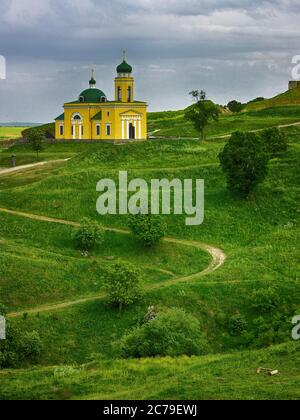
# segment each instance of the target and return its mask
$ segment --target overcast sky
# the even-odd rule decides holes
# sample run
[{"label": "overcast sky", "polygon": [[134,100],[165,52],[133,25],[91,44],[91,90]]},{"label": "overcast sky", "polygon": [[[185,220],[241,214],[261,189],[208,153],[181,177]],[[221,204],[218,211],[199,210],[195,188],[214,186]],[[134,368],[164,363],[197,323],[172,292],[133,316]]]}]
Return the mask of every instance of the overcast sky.
[{"label": "overcast sky", "polygon": [[96,66],[98,87],[106,93],[110,100],[113,95],[113,82],[116,67],[121,61],[122,49],[126,48],[128,61],[133,66],[136,83],[136,100],[147,100],[150,110],[180,109],[190,104],[188,92],[194,89],[205,89],[212,100],[224,104],[233,99],[245,101],[258,96],[270,97],[287,89],[288,80],[291,79],[292,57],[300,54],[300,0],[275,0],[271,1],[255,0],[0,0],[0,55],[5,56],[7,63],[7,80],[0,80],[0,121],[23,121],[44,122],[52,120],[61,113],[63,103],[77,98],[81,90],[87,87],[92,65]]}]

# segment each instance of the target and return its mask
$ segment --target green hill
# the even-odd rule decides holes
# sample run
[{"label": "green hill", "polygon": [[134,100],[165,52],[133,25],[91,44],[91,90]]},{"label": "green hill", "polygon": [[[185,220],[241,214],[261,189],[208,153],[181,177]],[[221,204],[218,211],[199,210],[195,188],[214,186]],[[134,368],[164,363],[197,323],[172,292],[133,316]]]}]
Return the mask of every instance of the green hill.
[{"label": "green hill", "polygon": [[[299,380],[295,360],[298,345],[291,342],[291,318],[299,312],[300,302],[298,273],[299,225],[299,159],[300,129],[294,126],[286,130],[289,141],[289,152],[271,162],[268,177],[250,200],[242,201],[229,193],[218,160],[218,155],[225,145],[225,140],[200,144],[198,140],[158,141],[118,146],[107,144],[56,144],[46,146],[40,157],[77,153],[69,162],[0,177],[0,207],[33,214],[32,218],[1,212],[0,237],[0,296],[11,312],[19,312],[10,322],[24,332],[38,331],[43,343],[43,351],[38,361],[40,368],[26,362],[18,366],[21,370],[5,370],[0,373],[0,398],[269,398],[290,399],[300,397],[295,383]],[[94,209],[97,198],[96,185],[99,179],[108,177],[116,180],[120,169],[129,170],[129,178],[142,178],[149,182],[154,178],[206,179],[206,208],[204,224],[193,228],[185,226],[185,216],[171,215],[165,217],[168,236],[181,240],[181,244],[162,243],[157,249],[144,250],[132,236],[108,231],[105,245],[86,257],[74,249],[74,227],[36,219],[39,215],[78,223],[84,216],[99,221],[106,227],[126,229],[129,221],[123,216],[98,216]],[[196,317],[209,348],[202,357],[134,360],[120,359],[120,341],[126,332],[139,325],[151,304],[161,312],[171,308],[179,308]],[[118,256],[141,268],[145,295],[141,302],[128,308],[120,315],[116,309],[107,305],[103,291],[103,279],[107,270]],[[198,275],[210,262],[210,256],[202,250],[187,246],[188,241],[196,241],[220,248],[228,255],[225,264],[207,276]],[[264,290],[270,290],[276,295],[275,306],[270,309],[253,307],[253,295],[258,291],[264,296]],[[279,369],[282,374],[274,378],[254,373],[258,366]],[[232,334],[231,323],[237,318],[242,320],[244,331]],[[26,151],[28,146],[12,149]]]},{"label": "green hill", "polygon": [[300,105],[300,87],[297,87],[297,88],[290,90],[272,98],[261,101],[250,103],[246,106],[245,111],[249,111],[266,109],[267,108],[276,107],[291,106]]}]

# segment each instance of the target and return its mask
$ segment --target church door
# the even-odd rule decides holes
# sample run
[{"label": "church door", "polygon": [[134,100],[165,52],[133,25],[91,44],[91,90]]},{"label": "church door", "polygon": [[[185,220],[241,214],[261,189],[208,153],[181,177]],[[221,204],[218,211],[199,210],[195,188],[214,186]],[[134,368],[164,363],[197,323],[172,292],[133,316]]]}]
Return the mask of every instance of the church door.
[{"label": "church door", "polygon": [[134,138],[135,140],[135,126],[131,123],[130,122],[129,129],[129,139],[133,140]]}]

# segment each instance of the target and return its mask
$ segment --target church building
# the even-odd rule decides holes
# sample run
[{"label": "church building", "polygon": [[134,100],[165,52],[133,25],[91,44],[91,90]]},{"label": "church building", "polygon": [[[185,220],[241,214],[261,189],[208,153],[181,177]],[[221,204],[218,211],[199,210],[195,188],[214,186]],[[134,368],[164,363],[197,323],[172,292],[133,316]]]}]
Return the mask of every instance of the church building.
[{"label": "church building", "polygon": [[89,88],[81,92],[77,100],[70,102],[64,104],[64,113],[55,119],[55,140],[109,140],[113,141],[118,140],[147,140],[147,102],[140,102],[135,100],[135,92],[134,79],[132,76],[132,67],[126,62],[125,51],[123,57],[123,61],[117,68],[117,76],[115,79],[115,99],[112,101],[108,100],[104,92],[100,90],[96,87],[95,73],[93,69],[91,79],[89,82]]}]

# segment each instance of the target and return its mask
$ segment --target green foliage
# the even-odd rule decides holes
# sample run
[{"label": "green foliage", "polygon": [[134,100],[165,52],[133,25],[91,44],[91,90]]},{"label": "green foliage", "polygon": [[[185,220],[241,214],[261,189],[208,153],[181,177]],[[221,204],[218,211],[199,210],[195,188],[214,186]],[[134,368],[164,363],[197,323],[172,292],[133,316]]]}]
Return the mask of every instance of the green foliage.
[{"label": "green foliage", "polygon": [[151,247],[155,245],[165,236],[166,232],[166,225],[161,216],[160,215],[142,214],[140,213],[136,215],[131,215],[129,218],[129,227],[135,236],[142,242],[144,246]]},{"label": "green foliage", "polygon": [[22,330],[12,326],[7,321],[6,334],[6,340],[0,341],[0,368],[17,367],[24,363],[30,363],[37,362],[42,352],[43,346],[42,340],[37,332],[23,332]]},{"label": "green foliage", "polygon": [[104,287],[108,295],[109,304],[118,305],[119,307],[120,312],[124,306],[130,305],[141,298],[142,294],[141,279],[141,274],[139,270],[132,264],[127,262],[119,261],[109,270],[107,277],[105,281]]},{"label": "green foliage", "polygon": [[231,137],[229,141],[225,146],[223,152],[220,153],[219,157],[223,171],[226,176],[229,188],[233,191],[237,192],[244,197],[248,197],[257,185],[264,181],[268,173],[268,168],[269,156],[265,150],[264,144],[260,136],[254,133],[248,133],[236,132]]},{"label": "green foliage", "polygon": [[247,321],[244,316],[243,316],[239,314],[232,316],[229,321],[229,326],[230,334],[234,336],[238,336],[245,332],[247,329],[248,324]]},{"label": "green foliage", "polygon": [[80,227],[77,230],[75,234],[75,242],[77,248],[83,251],[92,251],[96,246],[100,246],[104,243],[105,237],[104,231],[101,225],[96,222],[86,218],[84,218],[81,223]]},{"label": "green foliage", "polygon": [[121,344],[122,356],[132,358],[163,356],[196,355],[206,354],[208,351],[208,344],[201,331],[199,321],[193,316],[180,309],[171,309],[167,311],[160,313],[152,320],[136,328],[124,336]]},{"label": "green foliage", "polygon": [[28,139],[30,144],[32,148],[37,154],[37,158],[38,160],[39,151],[40,153],[43,149],[44,132],[42,130],[38,129],[34,130],[33,130],[28,133]]},{"label": "green foliage", "polygon": [[279,305],[280,299],[276,290],[276,289],[270,287],[265,289],[260,289],[254,292],[251,297],[252,307],[256,312],[262,314],[269,313],[275,310]]},{"label": "green foliage", "polygon": [[22,131],[22,137],[28,139],[31,135],[33,133],[37,131],[42,132],[44,137],[48,139],[54,139],[55,137],[55,123],[48,123],[50,124],[45,124],[41,126],[31,127],[28,128]]},{"label": "green foliage", "polygon": [[239,113],[241,112],[243,108],[243,104],[242,103],[235,100],[231,101],[230,101],[227,106],[228,106],[229,110],[234,113]]},{"label": "green foliage", "polygon": [[264,130],[261,135],[266,147],[267,152],[270,154],[271,158],[273,158],[277,157],[281,154],[286,152],[288,147],[287,138],[283,131],[282,131],[277,128],[273,128],[265,130]]},{"label": "green foliage", "polygon": [[185,118],[192,123],[197,131],[201,133],[201,138],[204,142],[205,138],[205,129],[208,124],[211,120],[214,121],[218,121],[219,117],[220,111],[219,107],[209,100],[200,99],[197,103],[186,109],[185,114]]},{"label": "green foliage", "polygon": [[5,317],[8,311],[8,309],[4,304],[0,303],[0,316],[4,316]]}]

